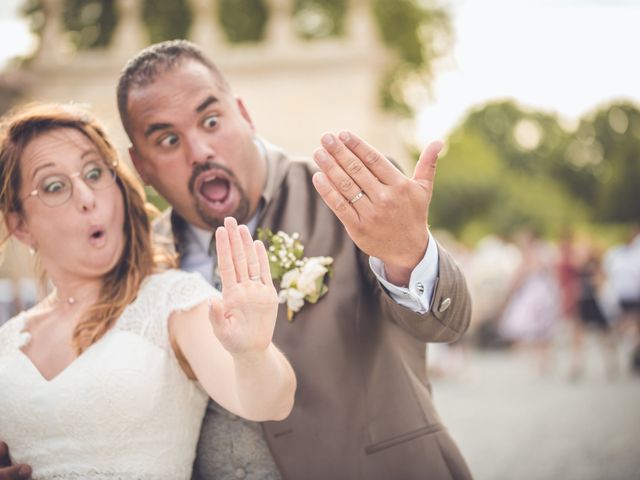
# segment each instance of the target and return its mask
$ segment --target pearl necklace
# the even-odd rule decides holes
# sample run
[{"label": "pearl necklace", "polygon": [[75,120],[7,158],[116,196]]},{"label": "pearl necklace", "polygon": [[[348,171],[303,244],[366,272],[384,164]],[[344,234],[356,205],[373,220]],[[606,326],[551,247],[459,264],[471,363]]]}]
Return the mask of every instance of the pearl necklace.
[{"label": "pearl necklace", "polygon": [[69,305],[73,305],[77,302],[76,301],[75,297],[71,296],[67,297],[65,302],[58,294],[57,289],[54,293],[55,298],[58,302],[62,303],[66,303]]}]

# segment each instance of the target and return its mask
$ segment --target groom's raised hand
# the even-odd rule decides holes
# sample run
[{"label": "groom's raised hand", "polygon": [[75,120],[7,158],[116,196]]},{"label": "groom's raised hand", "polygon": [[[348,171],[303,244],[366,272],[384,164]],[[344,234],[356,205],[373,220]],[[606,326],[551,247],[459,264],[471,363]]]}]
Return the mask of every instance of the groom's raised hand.
[{"label": "groom's raised hand", "polygon": [[433,142],[423,151],[417,164],[412,178],[408,178],[378,151],[351,132],[343,131],[337,136],[329,133],[322,136],[322,147],[314,153],[313,158],[321,170],[313,176],[314,186],[325,202],[341,221],[352,239],[362,251],[383,261],[387,280],[399,286],[407,285],[412,271],[424,256],[428,243],[428,217],[438,154],[443,146],[441,142]]},{"label": "groom's raised hand", "polygon": [[9,454],[9,450],[7,444],[0,441],[0,480],[23,480],[31,478],[31,469],[28,465],[20,464],[12,465]]}]

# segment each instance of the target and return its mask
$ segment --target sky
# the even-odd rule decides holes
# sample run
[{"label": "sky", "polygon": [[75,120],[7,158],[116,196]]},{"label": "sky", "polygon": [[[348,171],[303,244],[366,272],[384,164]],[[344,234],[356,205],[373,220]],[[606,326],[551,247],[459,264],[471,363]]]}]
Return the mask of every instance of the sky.
[{"label": "sky", "polygon": [[[419,144],[437,138],[443,138],[462,121],[468,109],[496,99],[513,98],[524,106],[558,113],[569,127],[582,115],[615,99],[627,99],[640,103],[640,63],[637,59],[640,42],[640,0],[441,0],[451,13],[454,33],[454,43],[449,55],[436,63],[431,99],[422,99],[418,107],[416,139]],[[16,12],[22,0],[0,0],[0,69],[12,55],[28,53],[36,44],[25,23]]]},{"label": "sky", "polygon": [[471,108],[495,99],[513,98],[526,107],[558,113],[567,126],[573,125],[580,116],[616,99],[628,99],[640,103],[640,64],[638,50],[640,43],[640,0],[455,0],[450,3],[453,19],[455,42],[450,55],[438,63],[432,88],[433,99],[423,102],[418,120],[417,141],[422,142],[436,138],[442,138],[464,119],[466,112]]},{"label": "sky", "polygon": [[9,59],[14,56],[26,54],[32,51],[37,45],[36,40],[29,30],[27,22],[19,16],[18,9],[24,0],[0,0],[0,70],[3,69]]}]

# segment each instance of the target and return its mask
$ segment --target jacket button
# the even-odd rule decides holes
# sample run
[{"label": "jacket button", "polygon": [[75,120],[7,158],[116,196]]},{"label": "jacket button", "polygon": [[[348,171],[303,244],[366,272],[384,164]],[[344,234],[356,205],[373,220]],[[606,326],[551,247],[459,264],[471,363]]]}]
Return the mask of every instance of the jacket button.
[{"label": "jacket button", "polygon": [[441,313],[447,310],[451,304],[451,300],[448,296],[447,298],[443,299],[440,303],[438,310]]},{"label": "jacket button", "polygon": [[245,478],[246,474],[245,470],[242,468],[237,468],[235,472],[235,477],[240,479]]},{"label": "jacket button", "polygon": [[424,285],[420,282],[419,281],[416,285],[417,292],[421,295],[424,293]]}]

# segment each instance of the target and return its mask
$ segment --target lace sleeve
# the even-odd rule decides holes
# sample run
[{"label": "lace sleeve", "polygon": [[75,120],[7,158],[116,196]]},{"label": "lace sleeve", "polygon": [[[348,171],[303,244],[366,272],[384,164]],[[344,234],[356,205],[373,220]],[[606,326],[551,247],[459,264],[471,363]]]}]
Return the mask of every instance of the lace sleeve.
[{"label": "lace sleeve", "polygon": [[170,349],[167,324],[168,319],[173,311],[186,311],[204,302],[214,296],[220,296],[220,292],[216,290],[198,273],[189,273],[177,270],[168,270],[162,273],[150,276],[141,287],[137,298],[124,312],[116,328],[132,332],[142,336],[158,346],[167,350]]},{"label": "lace sleeve", "polygon": [[190,309],[214,296],[220,297],[220,292],[212,287],[199,273],[188,273],[175,270],[176,274],[172,280],[165,304],[167,309],[167,318],[173,311],[185,311]]}]

